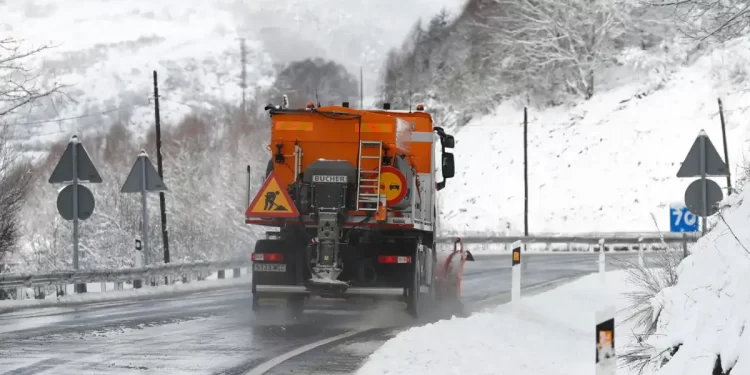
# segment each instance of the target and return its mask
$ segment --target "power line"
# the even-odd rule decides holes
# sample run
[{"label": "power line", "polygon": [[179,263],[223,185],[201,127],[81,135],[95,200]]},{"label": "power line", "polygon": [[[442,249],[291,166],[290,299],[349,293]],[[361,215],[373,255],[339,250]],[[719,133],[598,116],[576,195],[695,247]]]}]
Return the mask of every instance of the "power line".
[{"label": "power line", "polygon": [[61,118],[49,120],[44,120],[22,123],[18,123],[6,124],[6,126],[24,126],[51,123],[81,119],[96,116],[98,116],[122,110],[136,108],[141,107],[145,107],[148,105],[132,105],[113,108],[100,112],[87,114],[71,117]]}]

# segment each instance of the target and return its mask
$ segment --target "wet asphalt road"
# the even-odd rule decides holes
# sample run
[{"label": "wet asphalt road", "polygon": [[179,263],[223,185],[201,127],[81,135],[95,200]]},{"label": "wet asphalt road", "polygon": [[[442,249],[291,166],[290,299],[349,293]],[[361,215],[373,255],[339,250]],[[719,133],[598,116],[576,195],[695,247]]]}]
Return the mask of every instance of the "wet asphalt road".
[{"label": "wet asphalt road", "polygon": [[[248,287],[146,300],[96,303],[77,306],[29,309],[0,315],[0,374],[26,375],[35,374],[246,374],[261,364],[302,346],[356,329],[363,331],[355,335],[311,350],[288,360],[270,370],[267,374],[347,374],[355,371],[366,357],[397,332],[415,324],[399,305],[346,305],[317,302],[310,305],[304,318],[299,321],[288,321],[276,314],[265,312],[254,314],[251,310],[251,294]],[[510,255],[475,255],[476,262],[467,262],[463,284],[464,309],[468,312],[510,301]],[[540,292],[598,269],[597,254],[525,254],[522,284],[525,294]],[[636,261],[634,253],[607,254],[607,269],[613,269],[620,260]],[[452,310],[442,315],[449,318]]]}]

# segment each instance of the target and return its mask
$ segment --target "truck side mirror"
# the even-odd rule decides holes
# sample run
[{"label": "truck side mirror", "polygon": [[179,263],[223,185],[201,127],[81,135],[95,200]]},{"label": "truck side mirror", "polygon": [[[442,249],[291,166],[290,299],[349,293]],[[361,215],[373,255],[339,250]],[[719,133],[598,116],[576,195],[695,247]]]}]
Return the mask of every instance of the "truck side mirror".
[{"label": "truck side mirror", "polygon": [[445,152],[442,155],[442,175],[444,179],[453,178],[455,174],[454,154]]},{"label": "truck side mirror", "polygon": [[442,142],[443,147],[448,148],[454,148],[455,146],[455,140],[454,136],[446,134]]}]

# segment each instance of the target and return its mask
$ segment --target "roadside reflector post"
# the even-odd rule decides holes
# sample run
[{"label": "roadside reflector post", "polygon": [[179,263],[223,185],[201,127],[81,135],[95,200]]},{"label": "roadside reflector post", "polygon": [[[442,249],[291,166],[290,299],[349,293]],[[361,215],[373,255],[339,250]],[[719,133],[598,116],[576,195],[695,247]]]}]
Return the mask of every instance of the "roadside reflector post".
[{"label": "roadside reflector post", "polygon": [[521,253],[522,241],[515,241],[512,245],[512,274],[511,297],[511,302],[516,303],[520,301],[521,295]]},{"label": "roadside reflector post", "polygon": [[600,239],[599,242],[599,272],[603,274],[605,271],[605,243],[604,239]]},{"label": "roadside reflector post", "polygon": [[615,306],[609,306],[596,312],[595,330],[596,332],[595,345],[596,343],[595,372],[596,375],[616,375],[616,368],[617,359],[615,349]]},{"label": "roadside reflector post", "polygon": [[[140,269],[143,267],[143,260],[142,243],[140,239],[135,239],[135,268]],[[139,279],[135,279],[137,280],[133,280],[133,289],[141,289],[143,280]]]},{"label": "roadside reflector post", "polygon": [[644,245],[643,240],[645,240],[641,237],[637,240],[639,241],[638,260],[639,267],[643,268],[645,266],[644,255]]}]

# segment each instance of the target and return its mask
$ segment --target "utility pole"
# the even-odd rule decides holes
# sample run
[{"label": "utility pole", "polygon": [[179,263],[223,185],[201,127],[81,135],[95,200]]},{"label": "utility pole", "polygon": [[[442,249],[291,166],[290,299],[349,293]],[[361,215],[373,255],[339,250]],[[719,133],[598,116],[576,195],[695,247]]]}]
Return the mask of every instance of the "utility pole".
[{"label": "utility pole", "polygon": [[240,86],[242,90],[242,108],[243,116],[247,115],[246,114],[246,94],[247,84],[246,80],[247,76],[246,67],[246,52],[245,38],[240,38],[240,46],[241,60],[242,68],[241,66]]},{"label": "utility pole", "polygon": [[523,149],[524,147],[524,236],[528,237],[529,233],[528,214],[528,155],[527,151],[528,145],[528,139],[527,135],[528,131],[528,124],[527,107],[524,107],[524,129],[523,134],[524,144]]},{"label": "utility pole", "polygon": [[724,160],[727,166],[727,177],[726,175],[727,183],[727,195],[732,195],[731,176],[731,172],[729,166],[730,164],[728,154],[728,148],[727,141],[725,124],[725,120],[723,112],[723,107],[722,100],[718,97],[718,102],[719,110],[722,132],[724,152]]},{"label": "utility pole", "polygon": [[[153,73],[155,112],[156,140],[157,161],[157,165],[159,177],[163,180],[163,169],[161,147],[162,149],[160,123],[159,100],[157,77],[157,73],[155,70]],[[164,263],[170,263],[170,258],[168,234],[167,223],[165,197],[164,192],[160,191],[159,195],[160,201],[160,209],[163,245],[164,253]],[[165,275],[165,283],[169,284],[167,278]]]}]

